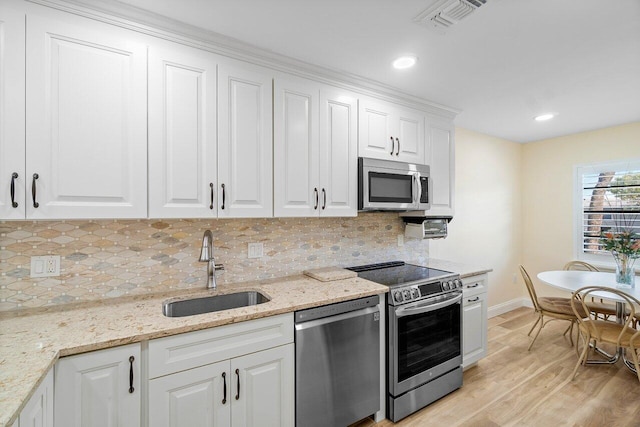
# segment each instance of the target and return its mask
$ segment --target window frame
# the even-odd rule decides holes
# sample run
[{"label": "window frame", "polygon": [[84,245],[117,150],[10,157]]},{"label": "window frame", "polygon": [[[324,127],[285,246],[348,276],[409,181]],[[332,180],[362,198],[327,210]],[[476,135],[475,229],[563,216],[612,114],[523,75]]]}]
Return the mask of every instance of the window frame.
[{"label": "window frame", "polygon": [[[574,221],[573,232],[574,243],[573,247],[574,259],[587,262],[596,265],[615,269],[615,263],[611,254],[593,254],[584,252],[584,229],[583,188],[583,175],[590,173],[600,173],[606,171],[611,171],[615,172],[640,170],[640,158],[632,158],[634,159],[617,160],[594,163],[580,164],[574,166],[574,174],[573,193],[574,197],[573,212]],[[637,262],[634,270],[638,270],[640,267]]]}]

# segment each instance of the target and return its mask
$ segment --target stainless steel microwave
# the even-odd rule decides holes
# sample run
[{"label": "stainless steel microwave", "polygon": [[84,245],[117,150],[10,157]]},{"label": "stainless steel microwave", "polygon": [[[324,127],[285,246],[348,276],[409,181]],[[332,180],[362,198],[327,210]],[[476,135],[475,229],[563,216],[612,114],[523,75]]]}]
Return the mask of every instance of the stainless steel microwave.
[{"label": "stainless steel microwave", "polygon": [[430,166],[359,157],[358,162],[358,210],[365,211],[373,211],[386,210],[391,211],[428,210],[430,206],[431,182],[429,175]]}]

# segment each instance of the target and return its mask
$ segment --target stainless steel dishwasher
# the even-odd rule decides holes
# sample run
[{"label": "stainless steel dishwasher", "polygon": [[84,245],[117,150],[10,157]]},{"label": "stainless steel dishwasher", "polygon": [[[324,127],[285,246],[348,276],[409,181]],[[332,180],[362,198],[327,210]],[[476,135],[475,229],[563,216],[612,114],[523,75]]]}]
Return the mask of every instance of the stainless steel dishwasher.
[{"label": "stainless steel dishwasher", "polygon": [[295,312],[296,382],[296,426],[346,426],[380,410],[380,315],[378,306],[379,296],[374,296]]}]

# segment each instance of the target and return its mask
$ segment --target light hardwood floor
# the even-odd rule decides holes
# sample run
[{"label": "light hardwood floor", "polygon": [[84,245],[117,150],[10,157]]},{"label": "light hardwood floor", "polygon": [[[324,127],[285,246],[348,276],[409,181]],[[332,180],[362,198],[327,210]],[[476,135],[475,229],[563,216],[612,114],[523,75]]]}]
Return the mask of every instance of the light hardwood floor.
[{"label": "light hardwood floor", "polygon": [[434,426],[532,426],[540,427],[579,426],[635,427],[640,426],[640,383],[637,377],[619,362],[615,365],[580,367],[575,380],[571,381],[570,376],[577,360],[575,350],[563,335],[567,322],[553,321],[544,327],[531,351],[526,351],[531,339],[526,335],[535,320],[533,309],[521,308],[499,316],[489,319],[489,341],[488,356],[473,367],[464,372],[464,383],[462,388],[395,424],[387,420],[377,424],[371,420],[364,420],[351,426],[364,427],[374,426],[378,427],[399,426],[403,427]]}]

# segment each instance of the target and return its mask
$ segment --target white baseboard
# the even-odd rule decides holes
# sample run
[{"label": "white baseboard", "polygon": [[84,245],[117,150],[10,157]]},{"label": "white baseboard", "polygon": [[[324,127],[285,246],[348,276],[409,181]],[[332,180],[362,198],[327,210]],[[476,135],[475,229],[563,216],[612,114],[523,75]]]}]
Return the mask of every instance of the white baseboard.
[{"label": "white baseboard", "polygon": [[529,298],[517,298],[512,300],[492,306],[488,308],[488,319],[505,313],[521,307],[533,307],[531,302]]}]

